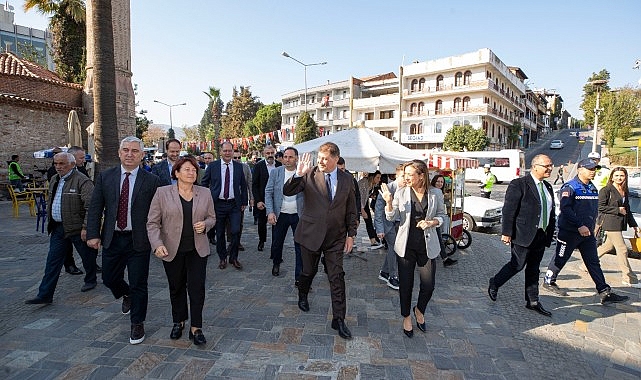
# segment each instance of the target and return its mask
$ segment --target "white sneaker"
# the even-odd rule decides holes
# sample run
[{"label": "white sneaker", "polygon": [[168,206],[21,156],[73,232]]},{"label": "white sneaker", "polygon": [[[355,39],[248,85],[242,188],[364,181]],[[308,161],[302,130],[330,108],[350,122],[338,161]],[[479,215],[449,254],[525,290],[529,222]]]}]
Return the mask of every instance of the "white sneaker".
[{"label": "white sneaker", "polygon": [[385,246],[381,243],[375,243],[370,246],[370,250],[374,250],[379,249]]},{"label": "white sneaker", "polygon": [[631,287],[641,289],[641,283],[630,283],[626,281],[622,281],[622,285]]}]

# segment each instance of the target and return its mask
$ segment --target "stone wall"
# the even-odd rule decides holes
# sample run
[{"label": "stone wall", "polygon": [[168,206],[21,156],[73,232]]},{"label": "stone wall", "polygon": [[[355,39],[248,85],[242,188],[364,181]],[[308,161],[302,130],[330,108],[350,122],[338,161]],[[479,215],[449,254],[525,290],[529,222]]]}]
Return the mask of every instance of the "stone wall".
[{"label": "stone wall", "polygon": [[82,86],[66,86],[37,79],[33,79],[25,76],[11,75],[0,75],[0,93],[10,94],[14,94],[20,97],[33,100],[48,102],[58,102],[70,107],[82,107]]}]

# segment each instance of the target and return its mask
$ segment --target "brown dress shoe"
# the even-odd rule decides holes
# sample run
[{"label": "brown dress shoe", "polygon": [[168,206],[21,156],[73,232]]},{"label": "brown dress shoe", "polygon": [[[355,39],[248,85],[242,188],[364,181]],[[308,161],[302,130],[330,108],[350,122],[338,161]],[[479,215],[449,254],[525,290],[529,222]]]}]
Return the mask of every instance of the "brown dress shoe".
[{"label": "brown dress shoe", "polygon": [[218,267],[222,270],[226,268],[227,264],[227,260],[221,260]]},{"label": "brown dress shoe", "polygon": [[234,261],[230,263],[238,270],[241,270],[243,268],[241,263],[237,260]]}]

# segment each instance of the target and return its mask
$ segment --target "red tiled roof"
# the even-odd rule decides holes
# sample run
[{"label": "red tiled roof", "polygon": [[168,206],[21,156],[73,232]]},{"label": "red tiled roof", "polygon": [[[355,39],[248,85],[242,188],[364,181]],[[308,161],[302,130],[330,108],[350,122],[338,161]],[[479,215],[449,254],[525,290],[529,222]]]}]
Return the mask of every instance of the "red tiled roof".
[{"label": "red tiled roof", "polygon": [[7,101],[5,102],[13,103],[37,105],[68,110],[75,110],[79,112],[82,111],[82,107],[76,107],[70,106],[64,103],[58,102],[53,102],[37,100],[21,97],[11,94],[6,94],[0,93],[0,102]]},{"label": "red tiled roof", "polygon": [[82,85],[73,83],[66,82],[63,80],[56,74],[32,62],[26,60],[22,60],[11,52],[0,53],[0,74],[15,75],[27,77],[52,83],[58,84],[62,86],[77,88],[82,89]]}]

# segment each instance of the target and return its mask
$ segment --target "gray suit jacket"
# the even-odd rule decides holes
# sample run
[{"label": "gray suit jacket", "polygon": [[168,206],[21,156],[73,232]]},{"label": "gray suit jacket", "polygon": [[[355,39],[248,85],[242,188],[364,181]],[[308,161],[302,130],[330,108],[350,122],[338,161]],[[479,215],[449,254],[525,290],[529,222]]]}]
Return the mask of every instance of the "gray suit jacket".
[{"label": "gray suit jacket", "polygon": [[[397,220],[400,216],[400,223],[395,242],[394,249],[398,256],[403,257],[405,253],[408,239],[410,226],[417,222],[411,218],[411,210],[412,206],[411,197],[411,187],[404,187],[395,193],[392,205],[392,211],[386,211],[386,216],[388,220]],[[430,220],[435,219],[439,220],[439,226],[443,223],[443,219],[447,216],[445,209],[443,194],[439,189],[433,189],[437,191],[430,191],[423,196],[428,196],[428,205],[425,220]],[[439,256],[441,250],[436,227],[431,227],[424,230],[426,248],[428,258],[433,259]]]},{"label": "gray suit jacket", "polygon": [[[269,177],[265,190],[265,202],[267,215],[273,212],[278,217],[280,213],[283,199],[283,192],[285,173],[285,166],[280,166],[274,169]],[[304,197],[302,192],[297,194],[296,193],[297,213],[302,214],[304,203]]]},{"label": "gray suit jacket", "polygon": [[[386,203],[382,196],[379,195],[376,200],[373,220],[375,228],[377,234],[382,233],[387,234],[390,230],[394,228],[394,220],[387,220],[385,213],[385,209]],[[398,187],[397,180],[386,185],[393,197],[396,192]]]},{"label": "gray suit jacket", "polygon": [[[98,173],[88,212],[87,229],[87,240],[100,238],[103,247],[109,248],[115,230],[118,206],[120,195],[120,185],[121,169],[120,165]],[[139,168],[132,193],[131,210],[133,248],[137,251],[151,251],[146,226],[150,204],[158,186],[160,186],[159,177]]]}]

